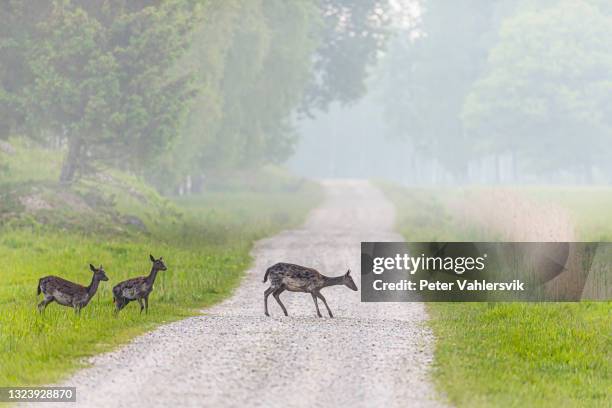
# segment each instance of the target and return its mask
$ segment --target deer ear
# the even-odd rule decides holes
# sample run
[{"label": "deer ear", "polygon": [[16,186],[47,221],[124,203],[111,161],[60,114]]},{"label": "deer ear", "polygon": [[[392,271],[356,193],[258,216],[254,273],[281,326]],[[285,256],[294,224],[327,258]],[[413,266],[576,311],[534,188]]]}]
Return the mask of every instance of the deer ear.
[{"label": "deer ear", "polygon": [[96,268],[91,264],[89,265],[92,272],[96,272]]},{"label": "deer ear", "polygon": [[150,260],[153,262],[155,262],[155,258],[150,254]]},{"label": "deer ear", "polygon": [[351,271],[350,269],[346,272],[346,276],[349,276]]}]

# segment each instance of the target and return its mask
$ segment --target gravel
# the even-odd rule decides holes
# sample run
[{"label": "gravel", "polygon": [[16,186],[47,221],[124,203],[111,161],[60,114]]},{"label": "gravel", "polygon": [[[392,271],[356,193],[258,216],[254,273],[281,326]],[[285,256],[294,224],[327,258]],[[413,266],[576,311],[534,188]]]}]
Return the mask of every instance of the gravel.
[{"label": "gravel", "polygon": [[[77,406],[95,407],[174,406],[215,407],[261,406],[266,407],[317,407],[442,406],[428,377],[433,355],[433,335],[426,325],[427,315],[422,303],[360,303],[360,294],[345,287],[332,287],[322,290],[335,317],[317,318],[310,294],[284,292],[282,297],[290,316],[285,317],[273,298],[269,297],[270,319],[263,314],[263,292],[269,285],[261,283],[265,269],[279,260],[311,266],[328,275],[341,275],[351,268],[356,283],[360,287],[360,241],[401,241],[402,237],[393,233],[394,209],[378,190],[364,181],[326,181],[327,201],[312,213],[302,228],[284,232],[257,243],[254,249],[254,264],[233,296],[219,305],[202,311],[202,315],[165,325],[136,339],[118,350],[91,358],[92,367],[82,370],[61,385],[77,386]],[[326,316],[324,306],[320,303],[321,311]]]}]

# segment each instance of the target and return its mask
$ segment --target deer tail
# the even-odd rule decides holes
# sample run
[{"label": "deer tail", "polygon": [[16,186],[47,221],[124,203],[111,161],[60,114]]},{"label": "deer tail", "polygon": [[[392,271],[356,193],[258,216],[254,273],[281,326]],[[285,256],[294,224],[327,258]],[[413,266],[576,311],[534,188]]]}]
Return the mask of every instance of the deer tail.
[{"label": "deer tail", "polygon": [[37,286],[37,296],[41,294],[41,281],[40,278]]},{"label": "deer tail", "polygon": [[271,267],[267,269],[264,276],[263,283],[267,282],[268,276],[272,268],[273,267]]}]

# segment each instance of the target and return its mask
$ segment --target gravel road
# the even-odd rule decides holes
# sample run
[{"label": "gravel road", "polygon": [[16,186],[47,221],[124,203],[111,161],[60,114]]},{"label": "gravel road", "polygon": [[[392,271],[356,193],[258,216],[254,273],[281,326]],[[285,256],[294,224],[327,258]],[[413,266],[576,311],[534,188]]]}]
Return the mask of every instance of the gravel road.
[{"label": "gravel road", "polygon": [[273,298],[269,297],[270,319],[263,315],[263,293],[268,285],[261,283],[265,269],[273,263],[283,261],[312,266],[327,275],[341,275],[351,268],[356,284],[360,286],[360,241],[401,241],[401,237],[393,232],[394,209],[377,189],[364,181],[329,181],[324,183],[328,199],[311,214],[304,226],[258,242],[254,249],[254,264],[233,296],[219,305],[202,311],[202,315],[166,325],[139,337],[119,350],[91,358],[92,367],[79,372],[62,385],[77,386],[78,406],[90,407],[181,406],[213,407],[248,406],[277,407],[384,407],[440,406],[428,377],[432,354],[433,336],[424,323],[427,318],[423,303],[364,304],[360,302],[360,294],[345,287],[332,287],[322,290],[336,318],[317,318],[311,296],[307,294],[286,292],[281,296],[290,314],[285,318]]}]

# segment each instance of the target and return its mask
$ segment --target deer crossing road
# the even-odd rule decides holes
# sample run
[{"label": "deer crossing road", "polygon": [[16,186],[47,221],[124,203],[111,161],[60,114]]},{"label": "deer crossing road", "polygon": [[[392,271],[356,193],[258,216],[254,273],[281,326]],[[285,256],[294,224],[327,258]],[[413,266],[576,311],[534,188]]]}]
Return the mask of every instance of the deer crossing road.
[{"label": "deer crossing road", "polygon": [[351,268],[356,285],[360,288],[360,241],[401,241],[402,237],[393,233],[394,211],[392,206],[376,188],[363,181],[328,181],[323,183],[327,191],[327,200],[312,212],[302,228],[284,232],[257,243],[254,249],[254,264],[233,296],[217,306],[202,311],[202,315],[162,326],[115,351],[91,359],[92,366],[77,373],[62,384],[77,387],[77,406],[92,407],[178,406],[199,407],[297,407],[419,407],[440,406],[428,377],[432,359],[433,337],[425,324],[427,317],[423,303],[360,303],[360,294],[339,286],[322,289],[335,318],[317,318],[310,294],[285,292],[281,296],[291,315],[286,318],[276,301],[269,304],[270,318],[264,315],[263,294],[268,285],[261,282],[266,269],[277,262],[286,262],[309,266],[328,276],[339,276]]}]

